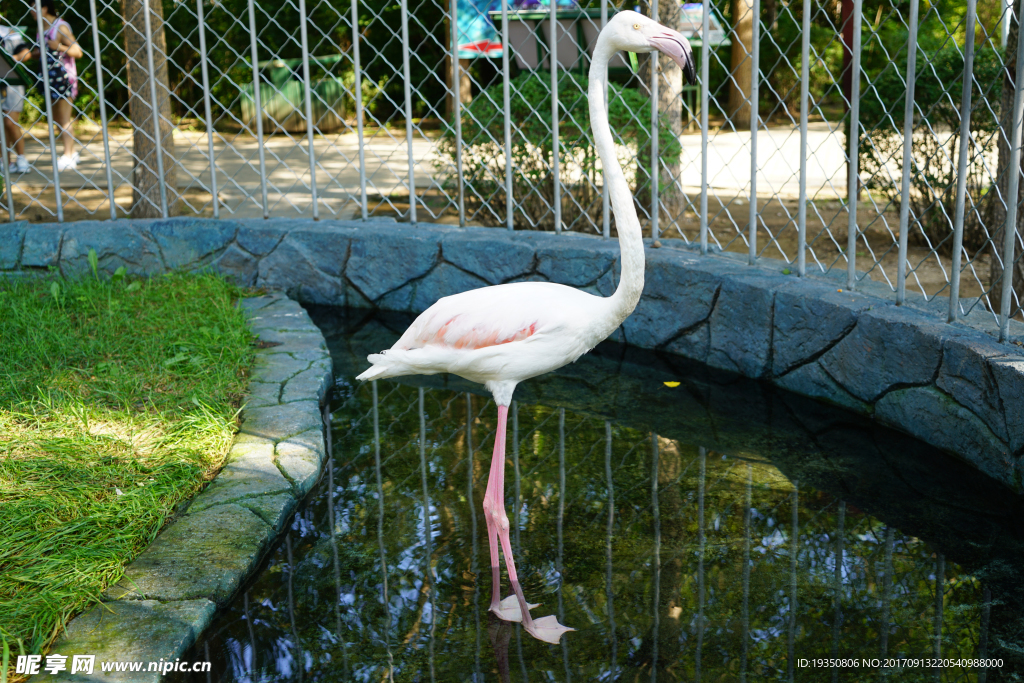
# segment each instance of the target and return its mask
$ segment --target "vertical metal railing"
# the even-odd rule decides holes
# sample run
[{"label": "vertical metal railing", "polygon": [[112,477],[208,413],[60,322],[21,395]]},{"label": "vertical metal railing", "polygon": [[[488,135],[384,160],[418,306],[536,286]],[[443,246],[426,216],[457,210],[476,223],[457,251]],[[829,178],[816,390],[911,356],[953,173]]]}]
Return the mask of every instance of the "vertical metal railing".
[{"label": "vertical metal railing", "polygon": [[557,9],[557,1],[550,3],[550,12],[549,16],[550,32],[549,64],[550,70],[551,106],[552,156],[553,194],[554,227],[556,233],[561,233],[562,227],[560,164],[560,158],[561,149],[559,133],[559,116],[558,73],[558,53],[557,30],[558,26]]},{"label": "vertical metal railing", "polygon": [[[514,230],[513,176],[512,158],[511,107],[511,95],[510,46],[503,43],[502,56],[502,72],[503,80],[502,85],[503,107],[504,120],[503,125],[503,133],[505,164],[505,176],[504,180],[505,188],[506,210],[505,220],[508,231]],[[501,0],[502,24],[502,36],[509,36],[509,24],[508,20],[509,0]]]},{"label": "vertical metal railing", "polygon": [[961,272],[961,253],[963,249],[963,238],[967,177],[967,161],[971,138],[970,128],[972,95],[974,83],[974,53],[977,0],[967,0],[965,48],[964,53],[965,63],[960,112],[961,123],[959,135],[957,182],[954,216],[954,238],[951,257],[949,308],[947,321],[951,323],[956,322],[959,314],[959,303]]},{"label": "vertical metal railing", "polygon": [[851,50],[849,119],[847,204],[848,214],[848,222],[846,256],[847,262],[847,289],[854,290],[857,282],[856,267],[856,251],[859,232],[857,220],[857,206],[860,188],[859,170],[860,104],[860,88],[862,0],[853,0],[853,11],[850,20],[853,25],[853,36]]},{"label": "vertical metal railing", "polygon": [[262,80],[258,63],[257,37],[254,0],[247,1],[250,36],[250,45],[252,72],[254,116],[257,135],[257,147],[259,164],[260,184],[263,218],[269,219],[269,209],[266,166],[263,124],[262,118],[263,114],[260,89]]},{"label": "vertical metal railing", "polygon": [[[660,97],[659,68],[659,56],[657,50],[650,53],[650,67],[651,115],[650,119],[651,145],[651,239],[657,241],[660,235],[659,221],[660,211],[659,187],[660,183],[659,126]],[[656,22],[659,18],[658,7],[658,0],[651,0],[651,16]]]},{"label": "vertical metal railing", "polygon": [[[214,131],[210,92],[205,25],[203,9],[203,0],[196,0],[197,10],[197,26],[199,42],[201,74],[203,90],[203,101],[208,148],[211,198],[213,218],[219,219],[219,199],[217,186],[216,159],[213,136]],[[110,172],[109,153],[107,159],[108,179]],[[101,113],[104,117],[104,128],[105,126],[105,116],[101,106]],[[95,33],[95,13],[93,11]],[[98,71],[102,71],[97,61]],[[106,139],[105,135],[105,151],[107,150]],[[113,203],[113,195],[111,189],[111,200]],[[102,84],[99,91],[102,95]],[[90,0],[92,4],[96,0]],[[112,208],[112,218],[114,217]]]},{"label": "vertical metal railing", "polygon": [[303,75],[304,113],[306,124],[308,155],[310,178],[309,184],[311,195],[312,216],[314,221],[319,219],[316,176],[316,159],[314,143],[315,122],[312,113],[312,102],[310,64],[306,6],[304,0],[298,0],[300,24],[300,38]]},{"label": "vertical metal railing", "polygon": [[351,14],[354,85],[354,92],[358,147],[358,159],[360,194],[360,210],[362,220],[367,220],[368,214],[367,181],[365,155],[364,120],[364,109],[362,95],[362,69],[360,49],[361,40],[358,19],[358,0],[351,0]]},{"label": "vertical metal railing", "polygon": [[914,97],[916,81],[916,66],[919,14],[919,0],[910,0],[910,9],[908,51],[906,70],[906,86],[903,137],[903,158],[899,228],[896,303],[901,305],[905,300],[907,259],[907,252],[909,240],[910,184],[913,163],[912,152],[915,105]]},{"label": "vertical metal railing", "polygon": [[457,207],[460,228],[465,226],[465,185],[463,171],[463,154],[460,67],[458,48],[457,0],[451,0],[450,5],[451,42],[452,87],[455,139],[456,168],[458,192]]},{"label": "vertical metal railing", "polygon": [[701,117],[700,125],[701,135],[701,175],[699,239],[700,253],[705,256],[708,252],[708,233],[709,229],[708,214],[708,138],[710,96],[709,77],[710,42],[710,0],[703,0],[702,7],[700,97]]},{"label": "vertical metal railing", "polygon": [[[417,223],[417,202],[415,176],[415,160],[413,142],[412,103],[410,63],[410,49],[408,0],[401,0],[400,5],[402,48],[402,67],[404,79],[404,107],[408,170],[409,207],[408,216],[410,223]],[[457,55],[452,55],[454,77],[458,79]]]},{"label": "vertical metal railing", "polygon": [[750,55],[751,63],[750,108],[750,153],[751,157],[750,170],[748,243],[748,265],[754,265],[757,258],[757,237],[758,215],[757,184],[758,159],[757,150],[758,133],[760,125],[759,102],[759,87],[760,75],[759,70],[760,0],[753,0],[752,7],[753,16],[752,21],[752,46]]},{"label": "vertical metal railing", "polygon": [[[63,223],[63,197],[61,192],[59,171],[56,150],[56,144],[53,129],[53,105],[49,79],[43,76],[42,80],[45,106],[45,111],[52,167],[53,179],[56,202],[56,210],[58,221]],[[38,33],[40,40],[44,40],[43,18],[40,0],[35,0],[35,7]],[[40,45],[41,58],[45,64],[49,58],[45,53],[45,45]],[[6,146],[4,150],[4,162],[6,165]],[[8,185],[8,193],[12,193]]]},{"label": "vertical metal railing", "polygon": [[1017,221],[1019,206],[1019,184],[1021,165],[1022,112],[1024,106],[1024,40],[1018,38],[1015,77],[1014,96],[1010,120],[1012,128],[1010,148],[1010,158],[1007,171],[1008,181],[1008,191],[1005,198],[1006,210],[1002,250],[1002,279],[1001,283],[999,340],[1003,342],[1007,339],[1013,292],[1012,287]]},{"label": "vertical metal railing", "polygon": [[811,0],[803,0],[803,10],[801,43],[800,130],[800,157],[798,210],[797,227],[798,231],[797,260],[797,275],[803,278],[806,274],[806,240],[807,218],[807,159],[810,73],[810,38]]},{"label": "vertical metal railing", "polygon": [[[111,160],[103,69],[98,28],[98,21],[95,0],[89,2],[97,84],[96,90],[99,108],[101,130],[104,152],[104,162],[110,213],[111,219],[116,219],[115,186],[113,180],[113,172]],[[204,93],[208,93],[208,84],[205,78],[205,62],[203,66],[204,80],[203,84]],[[202,28],[202,0],[198,0],[200,25]],[[207,128],[212,131],[208,116]],[[15,219],[12,210],[11,220]],[[8,149],[4,143],[3,150]]]}]

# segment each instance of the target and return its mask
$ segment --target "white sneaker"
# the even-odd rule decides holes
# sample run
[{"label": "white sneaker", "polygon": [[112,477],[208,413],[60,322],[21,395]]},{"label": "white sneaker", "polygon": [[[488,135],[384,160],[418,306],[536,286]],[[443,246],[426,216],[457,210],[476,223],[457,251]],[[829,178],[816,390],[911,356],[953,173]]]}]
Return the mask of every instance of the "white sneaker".
[{"label": "white sneaker", "polygon": [[17,155],[15,161],[11,162],[9,167],[10,173],[26,173],[29,169],[29,165],[27,159],[24,155]]},{"label": "white sneaker", "polygon": [[63,155],[58,158],[57,163],[57,170],[60,171],[73,170],[77,169],[78,157],[77,153],[71,156]]}]

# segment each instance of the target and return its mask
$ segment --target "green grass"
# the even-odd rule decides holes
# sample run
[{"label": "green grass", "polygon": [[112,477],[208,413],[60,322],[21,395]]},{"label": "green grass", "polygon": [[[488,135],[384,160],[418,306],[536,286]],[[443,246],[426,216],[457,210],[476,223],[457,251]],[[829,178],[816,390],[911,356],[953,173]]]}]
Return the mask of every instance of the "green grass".
[{"label": "green grass", "polygon": [[121,577],[124,567],[152,541],[180,501],[190,499],[219,468],[235,430],[237,413],[253,358],[252,340],[236,303],[242,292],[213,275],[175,274],[133,281],[120,271],[111,279],[95,272],[73,282],[55,277],[22,281],[0,280],[0,655],[40,652],[52,642],[70,618],[99,599],[102,589]]}]

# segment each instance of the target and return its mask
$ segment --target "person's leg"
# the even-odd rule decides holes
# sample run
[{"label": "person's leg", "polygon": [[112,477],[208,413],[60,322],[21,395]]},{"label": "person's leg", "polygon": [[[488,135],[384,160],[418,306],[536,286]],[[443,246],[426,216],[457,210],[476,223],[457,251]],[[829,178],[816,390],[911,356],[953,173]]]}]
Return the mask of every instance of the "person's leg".
[{"label": "person's leg", "polygon": [[13,144],[16,153],[19,157],[23,157],[25,148],[24,137],[24,133],[20,125],[20,117],[23,110],[25,99],[25,93],[24,86],[8,86],[8,93],[9,100],[6,113],[10,121],[11,128],[8,128],[8,144]]},{"label": "person's leg", "polygon": [[70,159],[74,152],[74,141],[72,136],[70,123],[72,107],[71,102],[65,98],[61,98],[54,101],[53,112],[54,119],[61,131],[61,139],[64,151],[64,155]]}]

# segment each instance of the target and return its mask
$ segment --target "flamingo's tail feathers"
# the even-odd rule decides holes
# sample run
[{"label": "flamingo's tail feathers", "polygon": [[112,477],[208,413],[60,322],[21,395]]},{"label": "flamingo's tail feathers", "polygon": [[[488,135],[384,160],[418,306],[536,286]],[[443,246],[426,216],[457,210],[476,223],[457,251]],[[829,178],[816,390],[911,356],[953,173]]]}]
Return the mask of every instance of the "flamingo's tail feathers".
[{"label": "flamingo's tail feathers", "polygon": [[393,355],[377,354],[371,354],[366,358],[372,363],[371,367],[355,378],[358,380],[364,381],[394,377],[416,373],[413,369]]}]

